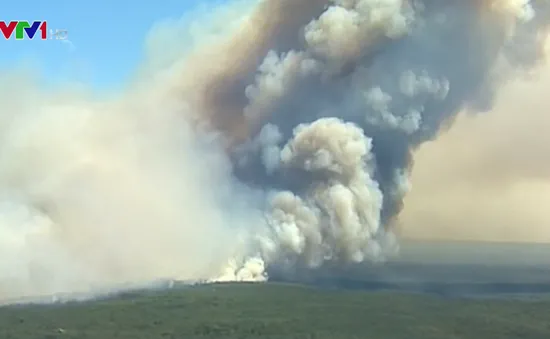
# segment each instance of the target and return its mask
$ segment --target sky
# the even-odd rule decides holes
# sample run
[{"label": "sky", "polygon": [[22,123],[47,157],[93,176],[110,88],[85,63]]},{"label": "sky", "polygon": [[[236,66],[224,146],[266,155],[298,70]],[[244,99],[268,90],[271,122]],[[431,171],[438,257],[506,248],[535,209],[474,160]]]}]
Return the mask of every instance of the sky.
[{"label": "sky", "polygon": [[68,37],[72,44],[64,43],[60,41],[35,39],[26,41],[6,40],[0,34],[0,70],[24,66],[38,67],[47,83],[57,83],[69,80],[87,83],[97,90],[118,88],[122,85],[139,63],[143,56],[144,40],[148,32],[155,23],[167,19],[180,19],[182,15],[204,3],[215,2],[211,0],[202,1],[192,0],[164,0],[160,2],[146,1],[138,2],[127,0],[82,0],[78,1],[60,0],[51,1],[29,0],[20,2],[14,1],[3,1],[0,20],[7,21],[17,20],[38,21],[47,21],[49,29],[67,29]]}]

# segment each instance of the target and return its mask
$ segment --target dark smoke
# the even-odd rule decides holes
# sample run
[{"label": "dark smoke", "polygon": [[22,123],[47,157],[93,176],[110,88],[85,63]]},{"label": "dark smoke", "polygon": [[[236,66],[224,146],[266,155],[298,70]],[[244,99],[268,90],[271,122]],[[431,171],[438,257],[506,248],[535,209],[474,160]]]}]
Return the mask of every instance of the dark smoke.
[{"label": "dark smoke", "polygon": [[[529,70],[542,60],[542,48],[550,20],[549,4],[545,1],[479,1],[475,0],[447,1],[342,1],[331,1],[322,14],[298,32],[302,37],[300,45],[292,49],[284,49],[276,45],[267,54],[256,75],[255,83],[239,89],[246,94],[250,102],[243,109],[246,121],[254,137],[235,150],[236,175],[242,181],[264,189],[290,192],[285,207],[271,207],[278,213],[287,214],[276,223],[275,229],[295,228],[295,236],[302,237],[302,245],[292,245],[282,252],[317,251],[317,262],[306,259],[308,265],[321,265],[321,261],[345,260],[362,261],[364,256],[356,254],[378,247],[375,240],[391,233],[396,218],[403,207],[403,198],[408,189],[408,177],[413,165],[412,152],[426,141],[434,140],[441,131],[449,127],[459,112],[485,112],[492,108],[494,96],[500,85],[518,71]],[[357,181],[340,168],[350,161],[342,154],[352,138],[372,143],[372,148],[363,154],[354,172],[366,171],[366,175]],[[335,187],[344,187],[350,198],[338,204],[321,196]],[[377,189],[383,198],[378,217],[369,219],[363,214],[376,203]],[[346,255],[348,238],[335,234],[349,227],[359,227],[351,233],[356,248]],[[335,126],[349,123],[361,130],[352,137],[342,126],[337,133]],[[309,129],[310,135],[302,141],[309,145],[301,152],[297,151],[301,131]],[[364,196],[355,185],[367,185],[371,191]],[[285,162],[283,149],[298,153]],[[307,221],[299,219],[305,209],[312,214]],[[289,210],[293,203],[298,204],[303,211]],[[337,209],[355,220],[343,220]],[[302,259],[289,259],[288,252],[284,257],[295,265]],[[318,233],[308,234],[308,228],[317,229]],[[333,128],[329,136],[321,134]],[[367,224],[377,222],[380,227]]]}]

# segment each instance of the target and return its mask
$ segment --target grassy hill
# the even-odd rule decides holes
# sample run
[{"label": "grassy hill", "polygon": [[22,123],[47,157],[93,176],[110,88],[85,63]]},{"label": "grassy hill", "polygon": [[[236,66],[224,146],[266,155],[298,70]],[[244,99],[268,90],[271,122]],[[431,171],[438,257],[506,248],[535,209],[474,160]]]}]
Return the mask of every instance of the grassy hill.
[{"label": "grassy hill", "polygon": [[129,293],[115,298],[91,302],[41,306],[14,306],[0,308],[0,339],[51,339],[56,338],[101,339],[214,338],[261,338],[370,339],[429,339],[433,338],[458,339],[504,339],[508,338],[539,339],[550,339],[550,301],[450,299],[422,295],[342,290],[331,290],[280,284],[225,284],[221,285],[207,285],[153,292]]}]

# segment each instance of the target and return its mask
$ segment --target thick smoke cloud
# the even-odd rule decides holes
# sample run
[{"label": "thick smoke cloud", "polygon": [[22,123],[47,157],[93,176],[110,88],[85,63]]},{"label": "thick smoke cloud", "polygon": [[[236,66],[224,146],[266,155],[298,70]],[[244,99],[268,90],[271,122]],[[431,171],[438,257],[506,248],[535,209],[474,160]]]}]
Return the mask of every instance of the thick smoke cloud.
[{"label": "thick smoke cloud", "polygon": [[161,278],[197,278],[217,275],[238,243],[241,231],[252,231],[262,220],[261,214],[246,206],[252,196],[231,180],[231,166],[218,143],[206,134],[191,130],[184,118],[185,107],[140,90],[117,102],[99,102],[67,92],[45,94],[32,87],[32,82],[17,75],[2,84],[2,93],[9,95],[1,101],[0,186],[0,297],[59,292],[82,292],[121,283],[142,283]]},{"label": "thick smoke cloud", "polygon": [[[542,48],[550,21],[550,6],[547,1],[323,0],[267,0],[232,3],[212,17],[211,28],[223,27],[223,34],[191,34],[192,43],[180,42],[188,48],[166,47],[162,42],[180,41],[176,35],[148,41],[149,49],[162,51],[149,55],[134,84],[118,98],[100,101],[66,91],[52,94],[27,85],[25,95],[14,93],[12,80],[3,81],[5,97],[1,98],[0,189],[3,196],[1,225],[0,298],[42,293],[82,291],[127,282],[140,282],[163,278],[187,279],[264,280],[273,272],[286,272],[370,260],[380,260],[396,251],[395,226],[409,187],[413,151],[425,142],[435,140],[460,112],[477,113],[491,109],[495,93],[503,82],[543,61]],[[31,85],[32,79],[15,78]],[[155,28],[162,37],[163,25]]]},{"label": "thick smoke cloud", "polygon": [[411,152],[424,142],[432,140],[462,111],[479,112],[491,109],[493,98],[500,84],[518,72],[534,67],[542,58],[542,41],[548,26],[548,2],[489,1],[334,1],[321,15],[304,26],[302,46],[285,51],[270,50],[260,65],[253,84],[244,88],[249,103],[242,109],[252,132],[259,131],[256,137],[236,149],[237,177],[255,185],[284,191],[275,195],[268,220],[273,232],[259,251],[266,258],[271,251],[277,253],[273,262],[292,267],[300,266],[317,267],[326,262],[360,262],[370,257],[380,258],[388,238],[392,240],[392,227],[402,207],[403,199],[409,188],[408,175],[412,165]]},{"label": "thick smoke cloud", "polygon": [[499,94],[492,112],[476,116],[463,115],[458,118],[451,130],[436,141],[422,146],[415,155],[415,166],[412,176],[413,188],[405,200],[405,208],[400,216],[403,236],[436,239],[456,239],[517,242],[550,242],[550,215],[547,210],[550,199],[550,122],[548,92],[550,85],[550,67],[543,67],[529,79],[507,85]]}]

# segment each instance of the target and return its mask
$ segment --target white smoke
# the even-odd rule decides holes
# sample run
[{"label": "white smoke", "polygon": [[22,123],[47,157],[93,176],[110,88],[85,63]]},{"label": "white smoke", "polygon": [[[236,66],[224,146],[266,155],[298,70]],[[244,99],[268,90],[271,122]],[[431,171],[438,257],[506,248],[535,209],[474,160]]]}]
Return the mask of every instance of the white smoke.
[{"label": "white smoke", "polygon": [[198,130],[192,130],[185,118],[185,106],[148,91],[138,91],[113,102],[100,102],[73,97],[68,93],[46,93],[32,87],[31,83],[20,80],[25,86],[4,87],[0,106],[1,117],[0,170],[0,298],[28,295],[88,291],[128,282],[141,283],[161,278],[190,279],[205,279],[217,275],[234,252],[240,232],[253,230],[263,220],[259,210],[246,206],[249,194],[231,180],[231,165],[216,139]]},{"label": "white smoke", "polygon": [[397,38],[407,33],[413,14],[406,1],[400,0],[384,0],[380,1],[358,0],[335,0],[321,15],[318,19],[314,20],[305,27],[305,39],[309,48],[314,55],[341,65],[356,58],[361,55],[368,52],[384,38]]},{"label": "white smoke", "polygon": [[325,260],[339,258],[361,262],[371,249],[371,245],[380,225],[380,212],[382,205],[382,195],[377,184],[372,178],[372,169],[371,140],[365,136],[362,130],[353,124],[343,122],[335,118],[320,119],[309,125],[300,125],[295,129],[294,138],[281,150],[281,161],[284,167],[292,167],[300,169],[320,178],[308,190],[305,201],[287,192],[277,194],[273,200],[272,206],[273,214],[271,219],[274,226],[281,234],[278,238],[287,239],[286,243],[292,244],[291,249],[298,254],[306,253],[305,258],[313,265],[319,265]]}]

